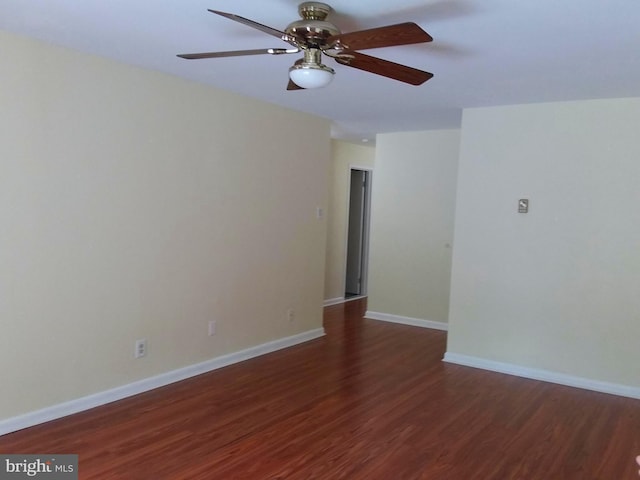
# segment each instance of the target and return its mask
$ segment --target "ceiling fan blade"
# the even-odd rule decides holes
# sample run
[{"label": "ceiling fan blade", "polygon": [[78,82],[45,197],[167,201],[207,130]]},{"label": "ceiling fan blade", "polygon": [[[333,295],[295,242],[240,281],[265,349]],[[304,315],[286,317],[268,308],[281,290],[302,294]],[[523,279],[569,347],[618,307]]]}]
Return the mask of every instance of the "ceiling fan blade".
[{"label": "ceiling fan blade", "polygon": [[305,88],[299,86],[290,79],[289,81],[286,89],[289,90],[301,90]]},{"label": "ceiling fan blade", "polygon": [[432,73],[427,72],[379,58],[370,56],[357,52],[350,52],[334,58],[338,63],[372,73],[413,85],[420,85],[433,77]]},{"label": "ceiling fan blade", "polygon": [[208,9],[209,12],[214,13],[235,21],[246,25],[259,30],[270,35],[272,35],[281,39],[285,40],[287,37],[286,33],[243,17],[241,16],[216,10]]},{"label": "ceiling fan blade", "polygon": [[341,45],[343,48],[351,50],[360,50],[410,44],[431,42],[433,38],[419,26],[412,22],[408,22],[398,24],[341,34],[327,38],[327,44],[331,46]]},{"label": "ceiling fan blade", "polygon": [[211,52],[184,54],[177,55],[178,57],[186,59],[198,59],[215,58],[239,56],[257,55],[264,54],[278,55],[283,54],[298,53],[300,49],[293,49],[272,48],[268,49],[241,50],[237,51]]}]

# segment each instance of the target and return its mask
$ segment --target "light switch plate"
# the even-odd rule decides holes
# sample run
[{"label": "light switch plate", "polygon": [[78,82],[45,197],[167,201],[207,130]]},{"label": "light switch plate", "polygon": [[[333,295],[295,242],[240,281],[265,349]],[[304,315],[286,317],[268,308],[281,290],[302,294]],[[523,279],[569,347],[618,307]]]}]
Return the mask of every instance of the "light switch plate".
[{"label": "light switch plate", "polygon": [[518,204],[518,212],[521,213],[528,213],[529,204],[529,200],[527,199],[519,199]]}]

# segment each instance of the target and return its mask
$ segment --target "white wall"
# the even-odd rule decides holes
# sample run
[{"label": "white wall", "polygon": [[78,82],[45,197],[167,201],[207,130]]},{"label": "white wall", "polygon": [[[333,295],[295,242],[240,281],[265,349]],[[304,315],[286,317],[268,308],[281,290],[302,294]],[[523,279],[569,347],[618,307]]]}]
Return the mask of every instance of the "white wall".
[{"label": "white wall", "polygon": [[[472,109],[464,111],[459,172],[448,352],[493,361],[622,385],[640,387],[640,135],[640,98]],[[518,198],[530,198],[530,214],[517,214]]]},{"label": "white wall", "polygon": [[[269,341],[322,327],[325,221],[316,219],[316,207],[326,207],[328,161],[330,157],[329,122],[168,76],[1,33],[3,59],[0,89],[0,335],[0,420],[104,390]],[[133,360],[134,340],[146,337],[150,351],[145,359]],[[207,337],[208,320],[218,321],[217,336]],[[285,312],[294,307],[296,320],[290,324]],[[281,125],[287,125],[287,137],[282,137]]]},{"label": "white wall", "polygon": [[449,291],[459,137],[459,130],[431,131],[383,134],[377,136],[376,155],[376,168],[373,183],[368,315],[381,314],[433,322],[445,323],[448,319]]},{"label": "white wall", "polygon": [[342,141],[334,140],[331,143],[332,158],[330,172],[328,208],[327,215],[327,243],[325,277],[325,300],[329,301],[343,299],[345,291],[346,254],[348,221],[350,166],[374,168],[375,148],[370,146],[358,145]]}]

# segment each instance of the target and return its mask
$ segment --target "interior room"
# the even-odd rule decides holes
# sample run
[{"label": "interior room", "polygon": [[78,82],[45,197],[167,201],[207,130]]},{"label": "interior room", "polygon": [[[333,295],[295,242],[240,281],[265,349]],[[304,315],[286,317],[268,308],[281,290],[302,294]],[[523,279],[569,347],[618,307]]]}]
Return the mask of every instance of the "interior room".
[{"label": "interior room", "polygon": [[[86,3],[54,0],[41,4],[8,0],[0,5],[3,73],[0,77],[0,322],[0,451],[9,454],[80,453],[80,478],[129,478],[115,458],[129,447],[102,451],[90,443],[89,431],[163,408],[191,388],[217,396],[200,398],[215,418],[218,406],[247,405],[234,419],[240,433],[199,432],[217,445],[186,477],[168,467],[162,478],[207,478],[207,472],[224,472],[227,478],[389,478],[464,478],[472,467],[486,478],[544,478],[542,468],[564,478],[634,478],[640,446],[640,135],[639,4],[630,0],[543,2],[448,0],[380,2],[333,1],[327,16],[319,2],[258,1]],[[590,426],[577,426],[569,441],[556,434],[579,420],[569,414],[557,430],[548,418],[512,444],[527,450],[539,445],[531,460],[512,451],[490,467],[481,461],[507,438],[493,415],[479,420],[493,426],[486,445],[452,427],[483,412],[508,412],[514,426],[551,408],[554,401],[570,411],[574,403]],[[310,428],[273,458],[258,445],[276,437],[257,427],[293,407],[280,429]],[[294,79],[319,69],[330,78],[328,85],[301,87]],[[410,439],[430,429],[428,412],[438,412],[438,429],[413,452]],[[416,413],[421,423],[383,427],[394,412]],[[340,411],[343,430],[307,438]],[[359,198],[357,258],[351,257],[354,198]],[[86,439],[56,445],[49,427],[61,436],[83,431]],[[319,22],[322,40],[297,31],[305,21]],[[213,470],[213,465],[242,455],[236,470]],[[172,451],[160,440],[150,454],[156,460]],[[386,389],[384,408],[365,403]],[[535,406],[515,407],[515,398],[536,398]],[[300,388],[301,404],[280,396]],[[393,25],[378,37],[357,32]],[[416,383],[434,390],[394,390]],[[568,446],[551,460],[556,440]],[[205,407],[185,401],[185,414]],[[469,466],[460,465],[467,451],[475,454]],[[77,451],[31,451],[29,446]],[[100,464],[101,452],[114,464]]]}]

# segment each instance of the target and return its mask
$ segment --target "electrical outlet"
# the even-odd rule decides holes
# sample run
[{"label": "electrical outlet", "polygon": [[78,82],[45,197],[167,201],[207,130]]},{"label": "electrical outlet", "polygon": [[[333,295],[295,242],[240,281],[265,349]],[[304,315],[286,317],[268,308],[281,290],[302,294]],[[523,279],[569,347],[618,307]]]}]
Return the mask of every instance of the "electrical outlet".
[{"label": "electrical outlet", "polygon": [[287,318],[289,322],[293,322],[295,317],[294,313],[295,313],[293,309],[291,308],[290,307],[287,311]]},{"label": "electrical outlet", "polygon": [[139,339],[135,341],[135,346],[134,357],[137,358],[141,358],[147,355],[147,343],[146,339]]},{"label": "electrical outlet", "polygon": [[211,336],[215,335],[216,333],[216,322],[214,319],[213,321],[209,321],[208,326],[208,335]]}]

